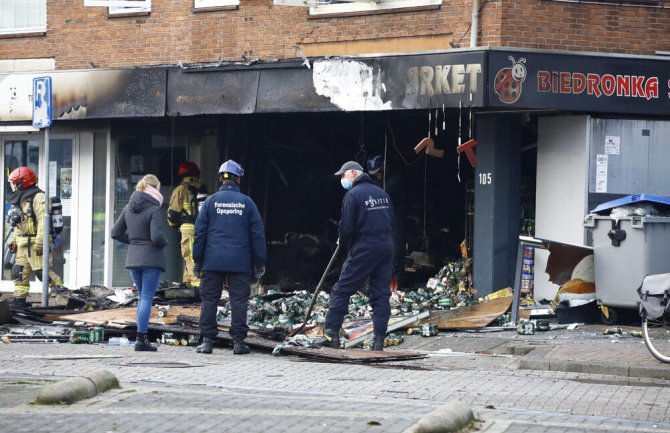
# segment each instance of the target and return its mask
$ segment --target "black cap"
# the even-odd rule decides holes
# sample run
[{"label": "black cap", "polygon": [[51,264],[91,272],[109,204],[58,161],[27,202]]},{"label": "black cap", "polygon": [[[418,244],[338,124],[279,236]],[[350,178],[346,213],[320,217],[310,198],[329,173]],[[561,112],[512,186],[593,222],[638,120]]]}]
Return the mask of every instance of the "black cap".
[{"label": "black cap", "polygon": [[334,173],[334,175],[339,176],[341,175],[348,170],[357,170],[363,172],[364,170],[362,166],[358,163],[354,161],[349,161],[344,163],[338,171]]}]

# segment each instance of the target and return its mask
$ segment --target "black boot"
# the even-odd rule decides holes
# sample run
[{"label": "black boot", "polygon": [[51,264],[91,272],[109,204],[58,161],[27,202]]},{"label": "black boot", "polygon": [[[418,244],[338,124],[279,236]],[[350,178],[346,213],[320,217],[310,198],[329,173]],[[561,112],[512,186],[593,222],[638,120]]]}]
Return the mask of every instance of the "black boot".
[{"label": "black boot", "polygon": [[157,347],[153,346],[149,342],[147,333],[139,333],[138,332],[134,350],[137,351],[148,351],[153,352],[157,351]]},{"label": "black boot", "polygon": [[335,330],[329,329],[325,329],[324,334],[322,338],[315,341],[315,345],[319,347],[341,348],[340,345],[339,332]]},{"label": "black boot", "polygon": [[372,343],[370,346],[370,350],[377,351],[383,351],[384,347],[384,345],[385,335],[375,335]]},{"label": "black boot", "polygon": [[213,341],[211,338],[207,337],[203,337],[201,344],[196,348],[196,352],[198,353],[211,354],[213,351]]},{"label": "black boot", "polygon": [[29,304],[27,303],[25,298],[15,298],[9,303],[9,307],[11,311],[20,311],[25,310],[28,308]]},{"label": "black boot", "polygon": [[249,346],[245,344],[243,340],[239,340],[241,341],[234,341],[233,354],[238,355],[249,354],[250,350]]}]

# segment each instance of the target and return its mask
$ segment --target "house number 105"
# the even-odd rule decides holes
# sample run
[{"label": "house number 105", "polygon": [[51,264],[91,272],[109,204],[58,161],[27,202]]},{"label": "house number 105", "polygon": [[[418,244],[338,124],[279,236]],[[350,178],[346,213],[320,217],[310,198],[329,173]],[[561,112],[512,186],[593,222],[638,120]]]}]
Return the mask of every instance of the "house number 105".
[{"label": "house number 105", "polygon": [[483,185],[492,184],[492,175],[489,171],[489,173],[479,173],[479,181],[480,185]]}]

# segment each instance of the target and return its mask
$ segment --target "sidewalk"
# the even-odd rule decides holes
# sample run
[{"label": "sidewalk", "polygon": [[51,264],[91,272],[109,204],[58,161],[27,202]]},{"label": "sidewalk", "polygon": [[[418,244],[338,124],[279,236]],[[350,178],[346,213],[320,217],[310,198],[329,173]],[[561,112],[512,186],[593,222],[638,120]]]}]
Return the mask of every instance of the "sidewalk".
[{"label": "sidewalk", "polygon": [[603,335],[606,325],[583,325],[572,331],[563,329],[549,331],[532,335],[520,335],[514,330],[494,332],[442,332],[436,337],[407,336],[404,343],[398,346],[397,350],[417,350],[444,353],[449,349],[455,353],[487,354],[492,355],[516,355],[509,365],[522,370],[537,370],[603,374],[635,378],[670,379],[670,364],[665,364],[655,359],[647,349],[642,338],[630,335],[630,331],[641,331],[639,327],[621,326],[624,335]]}]

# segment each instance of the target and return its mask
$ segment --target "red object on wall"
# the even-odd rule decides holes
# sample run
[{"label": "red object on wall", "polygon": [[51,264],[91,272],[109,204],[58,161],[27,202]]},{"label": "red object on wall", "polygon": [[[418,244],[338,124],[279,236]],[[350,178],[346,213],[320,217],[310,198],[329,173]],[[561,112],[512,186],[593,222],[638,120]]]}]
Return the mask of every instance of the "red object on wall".
[{"label": "red object on wall", "polygon": [[478,164],[478,158],[474,152],[474,148],[477,144],[476,139],[471,139],[458,146],[456,150],[458,154],[465,152],[466,155],[472,167],[476,167]]}]

